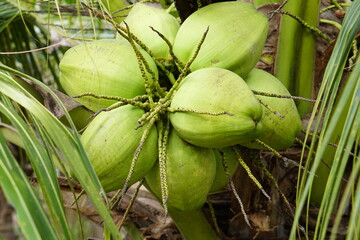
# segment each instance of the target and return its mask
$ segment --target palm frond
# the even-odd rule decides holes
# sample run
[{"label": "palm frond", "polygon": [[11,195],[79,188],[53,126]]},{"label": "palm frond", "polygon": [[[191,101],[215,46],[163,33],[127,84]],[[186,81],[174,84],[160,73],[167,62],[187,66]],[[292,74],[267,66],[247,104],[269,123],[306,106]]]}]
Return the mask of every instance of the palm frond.
[{"label": "palm frond", "polygon": [[17,129],[31,163],[33,167],[47,205],[49,209],[50,215],[54,224],[54,229],[58,229],[58,239],[72,239],[71,232],[64,213],[63,204],[54,166],[53,166],[51,153],[47,152],[43,145],[39,141],[37,136],[28,125],[20,116],[9,100],[9,104],[4,105],[2,111],[6,118],[10,120],[13,126]]},{"label": "palm frond", "polygon": [[17,69],[23,72],[54,85],[58,80],[57,72],[54,69],[58,62],[59,57],[58,56],[62,52],[57,48],[52,48],[51,51],[44,48],[49,45],[50,37],[50,29],[45,29],[37,17],[31,13],[22,11],[21,6],[18,6],[9,1],[1,0],[0,3],[0,44],[0,62]]},{"label": "palm frond", "polygon": [[[357,118],[359,105],[358,100],[358,93],[356,90],[352,93],[347,90],[346,94],[342,95],[338,105],[335,108],[335,101],[349,52],[354,39],[360,26],[360,1],[354,1],[346,15],[340,33],[329,62],[325,71],[323,80],[317,101],[312,114],[309,125],[308,132],[313,121],[315,124],[315,133],[319,133],[319,138],[314,134],[310,148],[310,153],[316,150],[315,156],[309,154],[306,164],[306,169],[301,174],[301,180],[298,189],[298,197],[294,223],[292,229],[290,238],[295,240],[296,230],[300,216],[309,198],[311,187],[317,187],[322,184],[314,184],[315,174],[308,175],[307,172],[316,173],[326,150],[332,134],[339,125],[339,120],[342,115],[346,116],[343,126],[342,135],[339,142],[331,172],[332,173],[324,187],[326,192],[322,200],[318,221],[318,225],[315,238],[325,239],[324,233],[327,228],[329,220],[329,216],[334,208],[334,201],[333,197],[337,198],[339,190],[339,185],[335,185],[334,181],[336,178],[340,181],[343,177],[343,165],[349,158],[349,151],[354,143],[358,127],[359,118]],[[358,73],[354,71],[346,84],[353,85],[352,91],[357,88],[359,79]],[[353,103],[348,108],[344,107],[346,102]],[[318,120],[314,120],[317,114]],[[342,111],[348,109],[345,113]],[[331,199],[328,197],[332,195]]]},{"label": "palm frond", "polygon": [[[0,159],[0,186],[8,200],[14,207],[17,211],[19,225],[22,232],[27,239],[48,239],[46,238],[56,239],[57,236],[41,205],[40,201],[31,186],[27,178],[11,153],[1,132],[0,133],[0,155],[2,156]],[[5,107],[1,101],[0,108],[2,111]]]},{"label": "palm frond", "polygon": [[13,19],[17,17],[19,13],[19,9],[7,1],[3,0],[1,0],[0,3],[0,32],[2,32],[13,20]]},{"label": "palm frond", "polygon": [[[34,116],[41,123],[42,127],[53,143],[58,149],[63,157],[62,162],[69,167],[70,170],[82,185],[107,226],[113,237],[117,239],[122,239],[120,234],[115,225],[110,215],[109,209],[104,204],[102,199],[105,195],[105,193],[101,186],[100,182],[95,173],[88,159],[82,146],[78,135],[76,131],[71,131],[67,128],[42,105],[28,93],[10,76],[3,71],[7,71],[37,82],[41,86],[53,96],[60,103],[73,129],[75,128],[65,108],[58,98],[46,85],[35,79],[22,73],[3,65],[0,65],[2,72],[0,72],[0,92],[20,105],[30,114]],[[52,171],[50,168],[46,171]],[[5,112],[5,108],[1,110]],[[47,175],[49,172],[45,172]]]}]

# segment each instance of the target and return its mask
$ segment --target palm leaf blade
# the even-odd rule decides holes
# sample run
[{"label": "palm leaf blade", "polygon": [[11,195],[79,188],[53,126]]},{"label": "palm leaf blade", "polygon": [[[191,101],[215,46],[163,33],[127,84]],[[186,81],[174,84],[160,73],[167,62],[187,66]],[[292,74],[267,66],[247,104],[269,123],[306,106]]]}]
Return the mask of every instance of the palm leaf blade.
[{"label": "palm leaf blade", "polygon": [[11,23],[14,18],[18,16],[19,12],[19,9],[11,4],[7,1],[3,0],[0,0],[0,32],[4,30],[7,27],[9,23]]},{"label": "palm leaf blade", "polygon": [[[79,137],[75,132],[72,133],[42,105],[33,98],[27,95],[24,89],[23,89],[12,79],[4,74],[1,74],[0,81],[0,88],[2,93],[20,104],[35,116],[42,123],[52,140],[62,153],[67,161],[66,162],[70,167],[74,174],[87,192],[95,207],[113,235],[117,239],[122,239],[122,238],[111,217],[108,210],[104,204],[101,196],[104,192],[98,179],[90,163],[80,142]],[[8,70],[21,76],[26,76],[26,78],[36,81],[39,85],[43,87],[52,94],[54,98],[61,102],[54,93],[42,83],[22,73],[0,64],[0,68]],[[70,118],[67,113],[68,121],[72,122]],[[65,107],[61,104],[65,112]]]},{"label": "palm leaf blade", "polygon": [[[327,145],[331,136],[331,132],[336,124],[341,114],[334,114],[329,122],[334,104],[336,95],[351,46],[353,40],[360,26],[360,16],[358,13],[360,10],[360,1],[354,1],[349,10],[344,20],[343,25],[329,62],[325,71],[323,81],[320,90],[318,99],[314,107],[313,113],[310,120],[309,129],[315,117],[316,112],[320,116],[324,115],[323,128],[318,139],[314,136],[310,149],[311,153],[315,148],[315,142],[318,141],[318,145],[311,169],[305,169],[314,173],[316,172],[320,164]],[[302,176],[298,194],[297,208],[291,232],[290,238],[294,240],[296,233],[296,229],[301,213],[306,202],[312,185],[314,181],[314,175],[312,174],[308,176],[306,174],[306,170]],[[318,119],[315,126],[314,132],[318,132],[320,125],[320,118]],[[307,163],[311,162],[311,155],[309,154]]]},{"label": "palm leaf blade", "polygon": [[[40,203],[26,177],[11,154],[1,133],[0,134],[0,152],[2,157],[0,160],[0,185],[8,200],[15,208],[17,212],[18,220],[21,229],[24,235],[28,239],[56,239],[56,235],[43,210]],[[0,108],[4,107],[0,102]]]},{"label": "palm leaf blade", "polygon": [[64,236],[65,239],[71,239],[71,232],[66,219],[63,207],[60,190],[56,177],[56,173],[51,161],[51,156],[48,155],[43,145],[41,145],[36,136],[21,117],[14,112],[16,111],[8,105],[2,112],[12,123],[18,131],[37,177],[39,183],[54,223],[58,230],[59,223],[62,229],[58,231],[59,236]]}]

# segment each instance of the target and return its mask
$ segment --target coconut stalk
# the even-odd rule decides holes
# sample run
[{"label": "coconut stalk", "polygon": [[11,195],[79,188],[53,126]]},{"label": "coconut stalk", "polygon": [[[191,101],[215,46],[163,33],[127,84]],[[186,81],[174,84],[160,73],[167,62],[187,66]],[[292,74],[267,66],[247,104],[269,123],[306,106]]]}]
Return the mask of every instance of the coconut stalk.
[{"label": "coconut stalk", "polygon": [[[316,27],[318,23],[318,19],[320,4],[319,0],[315,1],[307,0],[308,1],[290,0],[285,4],[281,22],[281,26],[279,38],[278,49],[275,65],[275,76],[283,82],[292,95],[308,98],[312,98],[313,75],[314,71],[315,53],[316,42],[315,35],[310,29],[312,27]],[[299,102],[297,106],[300,114],[302,116],[309,112],[311,108],[311,104],[306,102]],[[292,16],[294,16],[304,21],[302,24]]]},{"label": "coconut stalk", "polygon": [[[206,218],[201,210],[201,208],[190,211],[183,211],[177,210],[170,208],[166,210],[173,220],[176,226],[182,235],[184,239],[189,240],[197,240],[201,239],[212,240],[217,240],[220,239]],[[149,186],[147,182],[143,183],[149,191],[157,198],[160,203],[162,198],[152,190]]]},{"label": "coconut stalk", "polygon": [[[283,15],[281,20],[280,27],[280,33],[278,41],[278,49],[276,57],[275,66],[275,75],[284,85],[289,91],[293,96],[294,90],[294,86],[293,81],[294,71],[296,63],[296,54],[299,50],[298,45],[299,47],[298,39],[301,26],[299,22],[287,15]],[[294,15],[301,16],[301,1],[297,0],[288,0],[284,7],[284,11],[290,12]]]},{"label": "coconut stalk", "polygon": [[[299,96],[306,98],[311,99],[313,95],[313,83],[315,66],[316,48],[316,36],[313,32],[306,28],[302,27],[302,34],[300,42],[301,45],[298,59],[297,64],[295,71],[295,91],[294,95]],[[304,21],[312,27],[317,27],[319,19],[320,0],[308,0],[304,9],[303,17]],[[311,103],[303,101],[299,101],[297,105],[299,113],[302,116],[310,112],[312,106]]]},{"label": "coconut stalk", "polygon": [[202,239],[211,240],[215,240],[219,239],[217,235],[203,214],[200,209],[191,211],[180,211],[169,209],[169,213],[181,233],[186,240],[197,240]]}]

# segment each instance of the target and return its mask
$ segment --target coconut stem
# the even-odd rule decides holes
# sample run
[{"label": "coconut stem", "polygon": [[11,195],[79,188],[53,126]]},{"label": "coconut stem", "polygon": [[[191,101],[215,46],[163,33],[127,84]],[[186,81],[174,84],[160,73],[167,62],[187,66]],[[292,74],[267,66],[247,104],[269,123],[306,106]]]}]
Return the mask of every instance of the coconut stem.
[{"label": "coconut stem", "polygon": [[[174,84],[176,80],[172,72],[166,69],[164,65],[158,61],[156,60],[155,62],[160,69],[164,72],[171,84]],[[163,96],[167,95],[166,94],[164,90],[164,94]]]},{"label": "coconut stem", "polygon": [[222,158],[222,164],[224,171],[229,179],[230,177],[231,179],[231,175],[228,169],[227,157],[226,156],[225,152],[220,149],[218,149],[219,152]]},{"label": "coconut stem", "polygon": [[244,218],[245,221],[250,228],[251,228],[251,226],[248,218],[246,213],[242,202],[240,198],[240,197],[236,191],[236,189],[232,180],[232,178],[228,168],[227,158],[225,152],[220,149],[218,149],[219,152],[222,158],[222,165],[226,175],[228,179],[229,185],[232,191],[240,206],[242,214],[243,214]]},{"label": "coconut stem", "polygon": [[232,191],[240,206],[241,211],[244,217],[245,222],[246,222],[250,229],[251,228],[252,228],[246,213],[244,207],[243,203],[242,202],[240,197],[237,192],[234,184],[231,178],[229,176],[228,180],[229,178],[229,184]]},{"label": "coconut stem", "polygon": [[125,222],[132,207],[134,203],[139,191],[141,186],[143,185],[144,179],[142,179],[138,184],[138,186],[136,188],[134,193],[133,194],[129,204],[127,207],[125,212],[121,221],[118,225],[118,228],[120,231]]},{"label": "coconut stem", "polygon": [[[339,10],[339,7],[335,5],[330,5],[326,7],[321,9],[319,12],[321,14],[325,12],[334,8],[338,8]],[[341,8],[346,7],[350,7],[350,4],[344,3],[338,3],[338,4]]]},{"label": "coconut stem", "polygon": [[151,105],[155,105],[152,97],[152,85],[146,75],[146,72],[150,73],[152,76],[153,83],[157,82],[156,81],[155,73],[151,70],[149,66],[144,57],[136,46],[132,38],[133,34],[131,34],[130,29],[128,25],[125,21],[123,21],[126,26],[126,30],[128,35],[129,36],[128,41],[131,45],[137,57],[138,63],[139,68],[141,72],[141,74],[144,80],[146,92],[147,92],[148,98]]},{"label": "coconut stem", "polygon": [[142,101],[147,99],[147,95],[140,95],[133,98],[127,98],[116,96],[102,95],[98,95],[90,92],[86,92],[79,95],[73,96],[73,98],[79,98],[87,96],[88,97],[92,97],[98,99],[102,99],[115,100],[125,102],[130,104],[134,104],[132,102]]},{"label": "coconut stem", "polygon": [[151,110],[143,115],[138,121],[139,125],[137,128],[138,128],[142,127],[144,123],[151,120],[155,118],[163,111],[167,109],[171,102],[166,98],[168,97],[163,97],[165,98],[160,99],[155,106],[156,107],[151,108]]},{"label": "coconut stem", "polygon": [[333,40],[328,36],[324,33],[318,28],[310,25],[305,21],[299,17],[289,12],[285,11],[278,11],[278,13],[285,15],[287,15],[291,17],[297,21],[309,30],[311,31],[325,40],[330,44],[332,44]]},{"label": "coconut stem", "polygon": [[283,118],[284,118],[284,116],[275,110],[270,106],[262,101],[262,100],[258,98],[258,101],[266,108],[272,113],[278,117]]},{"label": "coconut stem", "polygon": [[305,98],[297,96],[282,95],[271,93],[264,92],[260,91],[252,90],[255,95],[260,95],[268,97],[283,98],[289,99],[298,100],[309,102],[316,102],[316,100]]},{"label": "coconut stem", "polygon": [[186,108],[181,107],[175,108],[170,108],[170,106],[167,110],[172,113],[177,112],[185,112],[201,114],[216,116],[223,115],[228,115],[232,116],[234,115],[230,113],[225,111],[218,112],[214,112],[204,111],[197,110]]},{"label": "coconut stem", "polygon": [[165,215],[164,220],[168,214],[167,202],[168,198],[167,174],[166,169],[167,153],[166,155],[167,146],[169,131],[170,126],[168,120],[165,124],[164,121],[159,121],[157,126],[158,128],[159,135],[158,139],[159,163],[160,179],[161,189],[161,195],[163,207],[165,212]]},{"label": "coconut stem", "polygon": [[107,111],[105,112],[110,111],[119,107],[123,106],[127,104],[132,104],[130,105],[136,106],[143,109],[149,107],[149,103],[146,103],[140,102],[147,99],[149,97],[146,95],[136,96],[136,97],[129,99],[116,96],[101,95],[97,95],[93,93],[89,92],[87,92],[80,95],[75,96],[72,98],[78,98],[87,96],[99,99],[104,99],[115,100],[120,101],[115,104],[112,105],[107,108],[104,108],[100,109],[89,117],[89,118],[93,118],[100,114],[102,112]]},{"label": "coconut stem", "polygon": [[197,240],[201,239],[212,240],[217,240],[219,239],[217,235],[203,214],[200,209],[192,211],[180,211],[169,209],[170,216],[171,216],[179,230],[183,236],[187,240]]},{"label": "coconut stem", "polygon": [[304,167],[299,165],[298,163],[293,160],[290,159],[283,156],[277,151],[273,148],[267,144],[258,139],[254,139],[256,140],[252,141],[260,146],[261,146],[267,150],[271,152],[277,157],[283,161],[284,166],[287,166],[289,162],[295,165],[296,166],[301,168],[305,170],[305,168]]},{"label": "coconut stem", "polygon": [[133,157],[129,171],[124,185],[122,189],[120,194],[122,198],[121,199],[119,204],[121,203],[122,199],[126,192],[128,187],[135,168],[136,163],[148,137],[152,128],[157,120],[156,118],[152,118],[149,122],[149,123],[146,127],[143,133],[139,144],[133,156]]},{"label": "coconut stem", "polygon": [[215,229],[217,233],[220,233],[221,232],[219,227],[218,224],[217,219],[215,213],[215,209],[214,211],[213,205],[210,200],[209,195],[207,199],[207,204],[208,204],[211,215],[211,216],[213,223]]},{"label": "coconut stem", "polygon": [[235,153],[235,155],[241,165],[245,170],[250,178],[260,190],[263,194],[264,196],[270,200],[271,200],[269,195],[266,193],[261,184],[252,173],[250,168],[249,167],[244,161],[241,156],[240,150],[238,146],[233,146],[232,148]]},{"label": "coconut stem", "polygon": [[179,87],[180,83],[187,75],[190,70],[190,67],[193,62],[196,58],[197,57],[202,45],[204,42],[209,30],[209,26],[204,33],[196,48],[195,52],[191,59],[185,64],[184,68],[181,69],[181,73],[178,77],[176,81],[174,82],[172,87],[167,94],[163,99],[164,103],[165,102],[171,99],[174,93]]},{"label": "coconut stem", "polygon": [[206,37],[209,31],[209,26],[208,26],[204,33],[195,50],[195,52],[191,59],[186,64],[184,68],[183,69],[183,73],[187,74],[186,73],[191,69],[189,69],[191,65],[194,61],[198,55],[199,52],[203,43],[204,43]]},{"label": "coconut stem", "polygon": [[150,111],[146,113],[138,120],[139,124],[138,128],[142,127],[144,123],[154,118],[160,114],[162,112],[166,111],[170,105],[171,101],[171,99],[174,93],[179,87],[181,80],[187,75],[190,70],[190,67],[193,62],[196,58],[200,50],[202,45],[204,42],[209,30],[209,26],[204,33],[197,47],[193,56],[186,64],[178,78],[174,83],[172,87],[166,95],[158,101],[156,105],[150,109]]},{"label": "coconut stem", "polygon": [[169,48],[169,52],[176,65],[181,68],[185,67],[184,66],[184,62],[183,64],[175,55],[173,51],[173,47],[170,41],[161,33],[154,28],[150,26],[151,29],[159,35],[159,37],[161,37],[165,42],[168,46]]},{"label": "coconut stem", "polygon": [[285,204],[288,208],[291,214],[291,216],[294,216],[294,212],[293,209],[290,204],[288,200],[283,192],[280,188],[277,182],[277,181],[271,173],[264,165],[260,160],[261,159],[256,158],[255,161],[260,167],[263,171],[266,176],[273,182],[275,187],[279,193],[279,194],[285,203]]}]

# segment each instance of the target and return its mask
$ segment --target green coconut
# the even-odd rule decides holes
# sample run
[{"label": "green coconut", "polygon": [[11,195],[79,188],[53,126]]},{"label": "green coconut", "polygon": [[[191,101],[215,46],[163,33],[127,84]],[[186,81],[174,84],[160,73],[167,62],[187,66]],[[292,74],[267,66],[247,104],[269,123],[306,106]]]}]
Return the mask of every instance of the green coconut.
[{"label": "green coconut", "polygon": [[[113,39],[109,40],[98,40],[75,46],[67,51],[59,64],[60,72],[60,84],[69,96],[75,96],[86,92],[90,92],[97,95],[107,95],[128,98],[132,98],[136,96],[145,94],[145,85],[134,50],[128,42],[124,40],[118,40]],[[94,111],[107,107],[116,102],[112,100],[98,99],[91,97],[84,97],[76,99],[88,108]],[[156,74],[156,79],[158,73],[156,65],[150,56],[145,52],[141,50],[152,71]],[[150,82],[152,79],[151,75],[148,72],[146,75]]]},{"label": "green coconut", "polygon": [[[181,138],[188,142],[200,147],[215,148],[222,148],[254,140],[262,134],[263,126],[261,119],[263,114],[261,105],[243,79],[231,71],[219,68],[204,68],[191,73],[184,79],[179,88],[173,97],[170,110],[175,111],[170,113],[170,119],[173,126]],[[184,109],[188,111],[176,111],[180,109]],[[219,115],[210,115],[212,114],[221,114]]]},{"label": "green coconut", "polygon": [[[258,138],[260,140],[276,150],[286,149],[292,145],[296,137],[300,132],[302,128],[302,123],[297,109],[293,99],[280,98],[257,95],[259,99],[273,110],[282,115],[284,119],[276,115],[263,105],[263,116],[262,120],[264,128],[264,133]],[[283,84],[274,76],[260,69],[253,69],[245,79],[246,82],[252,90],[280,95],[290,96],[289,92]],[[255,143],[244,143],[243,145],[250,148],[262,149],[264,148]]]},{"label": "green coconut", "polygon": [[[166,166],[168,193],[168,200],[167,204],[168,208],[180,211],[192,211],[196,209],[200,209],[205,202],[216,173],[216,158],[213,150],[194,146],[184,141],[177,135],[175,131],[171,131],[167,148],[167,157]],[[157,198],[161,199],[161,190],[159,165],[157,162],[151,171],[147,174],[145,178],[147,185]]]},{"label": "green coconut", "polygon": [[220,191],[226,187],[228,185],[229,181],[228,177],[225,171],[223,164],[223,157],[220,153],[221,150],[222,151],[226,160],[227,165],[229,174],[231,178],[235,173],[239,165],[239,162],[236,157],[234,151],[230,148],[224,148],[219,150],[215,149],[214,152],[215,152],[217,165],[215,178],[210,190],[210,193],[215,193]]},{"label": "green coconut", "polygon": [[[180,25],[176,18],[166,12],[162,9],[157,8],[146,4],[141,4],[139,3],[134,5],[128,15],[121,24],[124,28],[125,26],[124,21],[128,25],[131,32],[149,48],[156,58],[165,59],[171,59],[168,46],[164,40],[154,31],[149,27],[152,27],[163,35],[167,38],[172,45]],[[119,34],[117,38],[122,38]]]},{"label": "green coconut", "polygon": [[201,8],[189,16],[182,24],[176,36],[174,44],[174,54],[183,62],[187,62],[192,58],[197,47],[205,31],[209,26],[209,31],[198,55],[191,66],[191,70],[195,70],[207,67],[216,67],[228,69],[238,74],[243,77],[253,68],[258,61],[260,57],[267,37],[269,26],[266,16],[261,13],[257,12],[253,5],[247,2],[232,1],[226,2],[214,3]]},{"label": "green coconut", "polygon": [[[96,116],[86,129],[81,137],[81,140],[92,165],[103,186],[106,191],[112,191],[123,187],[129,171],[134,154],[139,144],[146,125],[136,130],[135,129],[138,125],[137,121],[145,112],[141,109],[130,105],[126,105],[107,112],[103,112]],[[148,137],[136,163],[134,172],[131,179],[130,184],[140,180],[148,173],[154,164],[157,158],[157,132],[156,127],[152,127]]]}]

